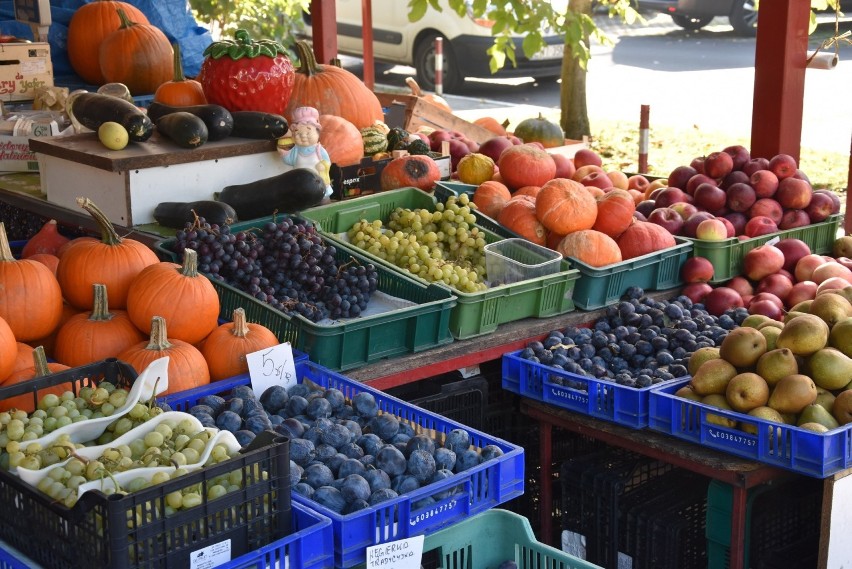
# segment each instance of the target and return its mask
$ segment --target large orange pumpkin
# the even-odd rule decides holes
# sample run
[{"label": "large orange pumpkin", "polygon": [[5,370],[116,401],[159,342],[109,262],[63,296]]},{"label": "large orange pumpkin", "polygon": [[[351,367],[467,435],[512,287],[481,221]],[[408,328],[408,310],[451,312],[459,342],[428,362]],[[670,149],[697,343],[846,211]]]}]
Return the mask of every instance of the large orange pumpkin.
[{"label": "large orange pumpkin", "polygon": [[318,64],[310,45],[303,41],[296,41],[296,47],[301,65],[295,74],[295,83],[285,115],[288,120],[292,120],[292,113],[296,108],[306,106],[316,108],[320,114],[333,115],[347,119],[359,129],[373,125],[375,121],[385,121],[382,107],[376,95],[366,87],[362,80],[352,73],[337,66]]},{"label": "large orange pumpkin", "polygon": [[82,310],[91,310],[93,303],[93,284],[100,283],[105,284],[109,291],[109,308],[122,309],[126,307],[128,289],[132,281],[145,267],[160,262],[155,253],[148,247],[139,241],[121,238],[103,212],[88,198],[78,198],[76,202],[96,220],[101,230],[102,236],[100,240],[87,237],[82,237],[72,240],[62,253],[57,270],[57,278],[67,302]]},{"label": "large orange pumpkin", "polygon": [[33,347],[28,344],[17,342],[16,345],[17,349],[17,353],[13,367],[10,373],[0,376],[0,384],[11,374],[34,366],[33,357]]},{"label": "large orange pumpkin", "polygon": [[233,321],[221,325],[208,336],[201,350],[208,364],[212,381],[217,381],[249,372],[246,354],[275,346],[280,343],[273,332],[261,324],[247,322],[244,309],[238,307],[233,313]]},{"label": "large orange pumpkin", "polygon": [[148,18],[138,9],[130,3],[111,0],[95,0],[79,7],[72,16],[67,29],[67,52],[72,68],[85,82],[94,85],[101,85],[106,82],[100,67],[99,56],[99,47],[105,37],[118,29],[121,23],[117,10],[120,7],[131,20],[140,24],[149,24]]},{"label": "large orange pumpkin", "polygon": [[321,127],[319,141],[328,153],[332,162],[339,165],[357,164],[364,155],[364,142],[359,129],[352,123],[344,118],[332,115],[320,115],[319,120]]},{"label": "large orange pumpkin", "polygon": [[99,58],[101,70],[106,83],[123,83],[132,94],[147,94],[154,93],[160,85],[169,81],[173,76],[173,50],[167,36],[158,28],[148,23],[138,23],[129,18],[121,7],[118,11],[122,25],[114,32],[103,39],[99,48]]},{"label": "large orange pumpkin", "polygon": [[597,217],[593,229],[600,231],[611,237],[615,238],[634,222],[633,214],[635,210],[635,203],[633,198],[626,190],[614,189],[604,194],[597,199]]},{"label": "large orange pumpkin", "polygon": [[623,259],[626,260],[659,251],[677,245],[674,237],[664,228],[656,224],[648,222],[636,221],[621,234],[617,240],[618,245],[621,250]]},{"label": "large orange pumpkin", "polygon": [[63,303],[61,316],[57,327],[51,333],[46,336],[29,342],[32,346],[42,346],[47,357],[55,359],[54,352],[57,336],[63,325],[75,315],[79,314],[83,311],[74,307],[66,302]]},{"label": "large orange pumpkin", "polygon": [[[14,372],[3,381],[0,386],[5,387],[31,382],[31,380],[69,369],[69,367],[55,362],[48,363],[43,349],[40,345],[32,351],[32,358],[30,366],[24,369]],[[34,411],[37,403],[47,394],[53,394],[60,396],[66,391],[73,390],[73,385],[69,383],[63,383],[58,385],[40,389],[36,392],[27,393],[0,400],[0,411],[7,411],[13,409],[23,410],[29,413]]]},{"label": "large orange pumpkin", "polygon": [[597,206],[594,198],[580,183],[562,178],[556,178],[544,184],[536,197],[536,212],[543,225],[549,230],[564,235],[580,230],[591,229],[596,221],[597,213]]},{"label": "large orange pumpkin", "polygon": [[500,224],[521,236],[534,243],[543,246],[546,242],[546,229],[536,216],[536,199],[529,196],[520,196],[511,198],[504,206],[498,218]]},{"label": "large orange pumpkin", "polygon": [[510,188],[519,188],[530,185],[541,186],[555,177],[556,166],[550,155],[543,150],[532,145],[523,144],[513,146],[502,152],[498,160],[499,172],[505,184]]},{"label": "large orange pumpkin", "polygon": [[602,267],[623,261],[621,252],[615,240],[602,232],[591,230],[580,230],[568,234],[558,244],[556,250],[566,257],[576,259],[592,267]]},{"label": "large orange pumpkin", "polygon": [[492,218],[497,219],[505,204],[512,198],[512,194],[504,184],[494,181],[486,181],[478,186],[474,192],[473,201],[479,211]]},{"label": "large orange pumpkin", "polygon": [[18,349],[18,344],[15,339],[13,332],[4,319],[0,316],[0,383],[8,377],[17,367]]},{"label": "large orange pumpkin", "polygon": [[0,315],[11,329],[17,341],[26,342],[49,334],[57,327],[62,311],[62,292],[56,277],[50,269],[40,262],[29,259],[18,260],[13,257],[7,237],[4,224],[0,221]]}]

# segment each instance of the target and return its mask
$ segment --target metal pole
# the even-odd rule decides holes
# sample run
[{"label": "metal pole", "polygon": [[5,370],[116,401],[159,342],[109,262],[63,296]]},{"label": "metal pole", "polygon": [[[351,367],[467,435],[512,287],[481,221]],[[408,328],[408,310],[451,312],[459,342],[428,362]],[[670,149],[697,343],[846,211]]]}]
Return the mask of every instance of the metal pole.
[{"label": "metal pole", "polygon": [[443,38],[439,36],[435,38],[434,42],[435,52],[434,68],[435,76],[435,93],[441,97],[442,93],[443,58]]},{"label": "metal pole", "polygon": [[640,111],[639,142],[638,172],[641,174],[647,173],[648,167],[649,135],[649,119],[650,105],[641,105]]}]

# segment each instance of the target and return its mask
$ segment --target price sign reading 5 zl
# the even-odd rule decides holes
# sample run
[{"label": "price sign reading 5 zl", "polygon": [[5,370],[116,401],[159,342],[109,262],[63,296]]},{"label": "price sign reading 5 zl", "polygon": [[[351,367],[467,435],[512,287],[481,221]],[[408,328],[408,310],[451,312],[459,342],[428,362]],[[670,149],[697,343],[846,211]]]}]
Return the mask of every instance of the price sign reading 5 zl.
[{"label": "price sign reading 5 zl", "polygon": [[424,535],[413,537],[368,547],[366,551],[366,569],[420,569],[424,540]]},{"label": "price sign reading 5 zl", "polygon": [[277,385],[288,387],[297,383],[297,379],[292,349],[290,343],[286,342],[270,348],[266,348],[246,355],[252,389],[259,398],[267,388]]}]

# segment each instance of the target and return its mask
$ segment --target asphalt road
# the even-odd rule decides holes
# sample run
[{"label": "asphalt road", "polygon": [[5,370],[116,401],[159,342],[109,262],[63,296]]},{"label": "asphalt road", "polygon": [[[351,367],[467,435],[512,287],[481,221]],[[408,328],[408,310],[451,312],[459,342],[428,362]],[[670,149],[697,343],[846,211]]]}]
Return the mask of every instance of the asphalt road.
[{"label": "asphalt road", "polygon": [[[649,104],[651,128],[656,124],[671,126],[692,126],[710,132],[724,132],[736,136],[750,136],[753,99],[755,39],[736,37],[724,19],[717,19],[699,32],[687,32],[674,25],[668,16],[648,15],[645,23],[629,26],[603,16],[597,16],[597,23],[613,41],[611,45],[594,44],[587,79],[587,103],[592,129],[596,118],[638,121],[641,104]],[[849,96],[852,91],[852,44],[841,43],[839,64],[832,70],[807,70],[802,145],[842,153],[849,153],[852,131],[852,107]],[[463,96],[445,95],[454,111],[477,110],[525,105],[553,110],[559,108],[559,81],[536,83],[527,78],[508,81],[468,80]],[[411,67],[376,65],[376,82],[404,88],[404,78],[414,72]],[[819,34],[824,38],[833,25],[822,25]]]}]

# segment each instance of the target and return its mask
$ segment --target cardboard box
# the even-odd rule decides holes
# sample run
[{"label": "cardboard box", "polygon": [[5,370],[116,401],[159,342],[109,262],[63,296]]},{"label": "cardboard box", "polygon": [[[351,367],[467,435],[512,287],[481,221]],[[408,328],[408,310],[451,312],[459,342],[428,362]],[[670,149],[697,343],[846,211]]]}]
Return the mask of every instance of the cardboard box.
[{"label": "cardboard box", "polygon": [[[381,191],[380,181],[382,172],[391,159],[374,160],[370,157],[365,157],[359,163],[345,166],[340,166],[332,163],[330,174],[333,192],[332,199],[337,200],[343,200],[371,194]],[[450,156],[433,156],[441,175],[441,179],[450,179]]]},{"label": "cardboard box", "polygon": [[38,172],[39,166],[36,154],[29,149],[29,136],[14,136],[0,135],[0,171],[5,172]]},{"label": "cardboard box", "polygon": [[6,102],[19,101],[25,101],[34,99],[36,91],[40,88],[54,85],[53,70],[50,53],[49,43],[0,43],[0,101]]}]

